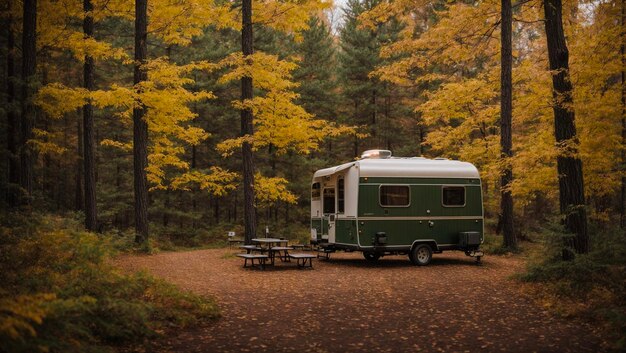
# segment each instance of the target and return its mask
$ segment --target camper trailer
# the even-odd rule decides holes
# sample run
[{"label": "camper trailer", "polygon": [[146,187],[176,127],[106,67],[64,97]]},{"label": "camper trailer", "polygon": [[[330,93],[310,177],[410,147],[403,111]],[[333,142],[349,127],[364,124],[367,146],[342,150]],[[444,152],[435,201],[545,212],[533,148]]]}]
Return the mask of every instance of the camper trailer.
[{"label": "camper trailer", "polygon": [[479,261],[483,254],[479,249],[483,239],[483,213],[481,180],[476,167],[470,163],[439,158],[434,159],[393,157],[389,150],[371,150],[363,153],[359,160],[315,171],[311,186],[311,241],[327,252],[342,251],[361,251],[367,261],[376,261],[382,256],[394,254],[405,254],[416,265],[427,265],[435,254],[448,250],[459,250]]}]

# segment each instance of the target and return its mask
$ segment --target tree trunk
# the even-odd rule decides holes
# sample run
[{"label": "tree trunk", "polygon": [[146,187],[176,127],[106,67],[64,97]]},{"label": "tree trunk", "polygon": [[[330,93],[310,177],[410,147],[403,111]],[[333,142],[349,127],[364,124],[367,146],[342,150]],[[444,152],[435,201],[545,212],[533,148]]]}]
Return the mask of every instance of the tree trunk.
[{"label": "tree trunk", "polygon": [[220,222],[220,197],[216,196],[214,199],[214,216],[215,224],[219,224]]},{"label": "tree trunk", "polygon": [[426,134],[425,128],[423,124],[421,122],[419,125],[419,133],[420,139],[419,150],[420,156],[424,156],[425,152],[425,147],[424,142]]},{"label": "tree trunk", "polygon": [[84,159],[83,140],[83,129],[81,120],[77,118],[77,147],[77,157],[75,169],[76,170],[75,179],[75,202],[74,209],[78,211],[82,210],[84,206],[83,189],[83,166],[82,164]]},{"label": "tree trunk", "polygon": [[559,182],[560,210],[564,216],[566,230],[575,236],[566,239],[565,245],[568,249],[563,250],[563,259],[571,259],[574,255],[569,251],[569,247],[579,254],[587,253],[589,249],[582,166],[578,153],[578,143],[575,124],[575,115],[573,109],[572,85],[569,75],[568,51],[563,31],[562,16],[562,5],[561,0],[544,0],[545,24],[548,52],[553,84],[553,104],[556,142],[560,150],[557,159]]},{"label": "tree trunk", "polygon": [[[97,231],[97,226],[96,190],[95,163],[95,143],[94,130],[93,107],[90,102],[83,106],[83,145],[84,190],[85,224],[86,229],[90,231]],[[85,37],[93,37],[94,33],[94,23],[92,14],[93,6],[90,0],[83,0],[83,9],[85,13],[85,18],[83,24],[83,29]],[[84,87],[89,91],[94,90],[94,60],[90,55],[86,55],[84,66]]]},{"label": "tree trunk", "polygon": [[501,153],[501,158],[504,162],[501,177],[501,224],[503,232],[503,246],[510,249],[515,249],[517,245],[513,224],[513,203],[512,194],[510,189],[513,178],[512,168],[510,162],[512,154],[512,15],[511,0],[501,0],[501,7],[502,18],[501,27],[501,117],[500,121],[501,131],[500,137]]},{"label": "tree trunk", "polygon": [[621,188],[620,211],[620,225],[622,229],[626,229],[626,71],[626,58],[625,54],[626,46],[626,0],[621,0],[621,30],[620,34],[621,74],[621,115],[622,137],[621,166],[622,177],[621,178]]},{"label": "tree trunk", "polygon": [[[242,146],[243,168],[244,211],[245,235],[245,244],[251,244],[251,239],[255,237],[256,233],[256,212],[254,204],[255,200],[254,189],[254,166],[252,146],[249,142],[244,142]],[[251,0],[242,0],[242,51],[245,58],[253,53],[252,3]],[[254,132],[253,129],[253,117],[251,109],[243,109],[241,112],[241,136],[247,135],[252,136]],[[253,83],[251,77],[242,77],[241,82],[241,98],[242,102],[253,98]]]},{"label": "tree trunk", "polygon": [[371,102],[372,106],[371,123],[372,141],[376,144],[377,137],[378,133],[377,118],[377,93],[375,89],[372,91]]},{"label": "tree trunk", "polygon": [[18,147],[19,139],[20,123],[15,109],[16,95],[15,85],[17,80],[16,74],[15,57],[15,36],[12,29],[12,24],[13,20],[11,15],[11,1],[8,1],[9,7],[7,12],[9,15],[6,22],[7,34],[7,55],[6,59],[7,69],[7,129],[8,169],[8,177],[7,202],[10,207],[15,207],[18,203],[19,167]]},{"label": "tree trunk", "polygon": [[[147,153],[148,133],[148,127],[147,123],[144,119],[145,107],[142,105],[133,109],[133,156],[135,212],[135,228],[136,232],[135,243],[143,243],[147,241],[148,237],[148,186],[146,169],[148,165]],[[135,54],[134,83],[136,87],[140,83],[147,80],[147,74],[142,66],[145,62],[147,55],[147,0],[135,0]]]},{"label": "tree trunk", "polygon": [[[119,162],[119,157],[116,157],[116,164],[115,181],[116,189],[120,191],[121,183],[121,166]],[[119,217],[120,211],[116,211],[115,214],[115,218],[114,223],[115,227],[119,228],[123,228],[121,226],[121,217]],[[126,207],[122,208],[121,212],[126,213]],[[115,137],[116,141],[118,139],[118,135],[116,133]]]},{"label": "tree trunk", "polygon": [[[359,140],[357,135],[355,132],[354,136],[353,149],[353,156],[349,159],[353,159],[360,156],[358,152],[359,152]],[[354,117],[355,125],[358,125],[358,121],[359,121],[358,117],[358,113],[359,107],[358,101],[355,100],[354,113]]]},{"label": "tree trunk", "polygon": [[[192,207],[193,218],[192,219],[192,229],[196,229],[197,224],[196,223],[197,199],[196,201],[196,189],[192,187],[191,191]],[[196,169],[196,146],[192,144],[192,154],[191,169],[194,170]],[[168,46],[168,51],[171,50],[171,46]],[[168,52],[168,56],[169,58],[169,54]]]},{"label": "tree trunk", "polygon": [[165,190],[165,194],[164,209],[162,213],[162,224],[165,229],[167,227],[169,223],[169,219],[168,212],[170,205],[170,194],[169,190]]},{"label": "tree trunk", "polygon": [[20,174],[19,179],[22,190],[26,195],[22,199],[22,203],[30,204],[32,200],[33,180],[34,150],[27,142],[33,138],[33,130],[36,119],[36,109],[33,102],[33,98],[36,86],[36,32],[37,10],[37,0],[24,0],[23,7],[22,69],[22,106],[21,133],[19,146],[20,156]]},{"label": "tree trunk", "polygon": [[[57,169],[61,171],[60,175],[61,183],[57,197],[57,208],[59,211],[68,209],[71,204],[70,198],[71,194],[70,190],[71,184],[70,170],[74,169],[74,165],[69,163],[66,159],[58,158]],[[68,141],[70,125],[68,115],[64,115],[63,120],[63,140],[62,147],[70,150]]]}]

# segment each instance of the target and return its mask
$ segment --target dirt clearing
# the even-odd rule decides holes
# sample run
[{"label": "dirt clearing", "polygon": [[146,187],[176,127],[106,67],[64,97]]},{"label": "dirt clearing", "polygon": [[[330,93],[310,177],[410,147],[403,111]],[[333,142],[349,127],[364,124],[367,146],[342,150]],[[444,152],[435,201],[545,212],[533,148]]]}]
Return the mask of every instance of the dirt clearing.
[{"label": "dirt clearing", "polygon": [[589,325],[556,317],[520,294],[518,286],[509,277],[523,269],[523,262],[517,258],[486,256],[481,266],[459,252],[436,255],[427,267],[413,267],[406,256],[385,257],[373,264],[367,263],[359,253],[334,253],[329,261],[314,260],[314,270],[297,270],[295,263],[287,264],[280,263],[263,271],[242,268],[243,260],[233,256],[235,250],[217,249],[168,253],[146,256],[125,256],[117,260],[118,265],[129,271],[144,269],[185,289],[216,297],[224,315],[215,323],[173,334],[144,348],[148,351],[183,352],[398,352],[420,351],[473,352],[479,351],[536,352],[603,352],[602,341]]}]

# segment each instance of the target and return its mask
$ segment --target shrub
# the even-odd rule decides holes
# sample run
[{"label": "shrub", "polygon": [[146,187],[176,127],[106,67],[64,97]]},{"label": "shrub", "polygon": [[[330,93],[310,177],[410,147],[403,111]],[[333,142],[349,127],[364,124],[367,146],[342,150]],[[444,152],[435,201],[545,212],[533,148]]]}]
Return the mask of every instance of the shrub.
[{"label": "shrub", "polygon": [[522,281],[541,284],[532,289],[534,295],[538,296],[545,304],[565,316],[576,316],[594,320],[605,328],[614,339],[616,349],[626,349],[626,240],[623,233],[618,229],[590,229],[591,250],[589,254],[577,255],[572,261],[562,261],[563,237],[569,236],[562,231],[559,225],[553,224],[540,235],[546,247],[530,261],[526,272],[520,276]]},{"label": "shrub", "polygon": [[127,275],[112,267],[109,260],[113,252],[109,237],[96,235],[82,231],[76,221],[60,218],[36,216],[28,218],[19,214],[4,214],[1,219],[0,238],[0,304],[0,351],[21,352],[52,351],[105,351],[107,346],[136,342],[155,335],[157,331],[169,326],[183,326],[195,323],[199,320],[218,317],[215,303],[209,299],[190,293],[182,292],[172,285],[143,273]]}]

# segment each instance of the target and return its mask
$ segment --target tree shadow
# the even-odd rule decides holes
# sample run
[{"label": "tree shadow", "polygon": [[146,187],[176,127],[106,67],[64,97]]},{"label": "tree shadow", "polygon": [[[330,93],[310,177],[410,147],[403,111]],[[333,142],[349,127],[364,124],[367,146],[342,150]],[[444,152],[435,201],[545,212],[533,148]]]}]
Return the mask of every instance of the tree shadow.
[{"label": "tree shadow", "polygon": [[[348,267],[369,268],[404,268],[419,267],[412,264],[407,255],[407,259],[395,258],[382,258],[375,262],[370,262],[364,259],[352,258],[347,259],[345,258],[331,258],[328,260],[322,260],[329,265],[335,264]],[[459,258],[443,258],[434,256],[430,263],[426,267],[468,266],[484,266],[484,262],[478,263],[472,258],[468,257],[467,259]]]}]

